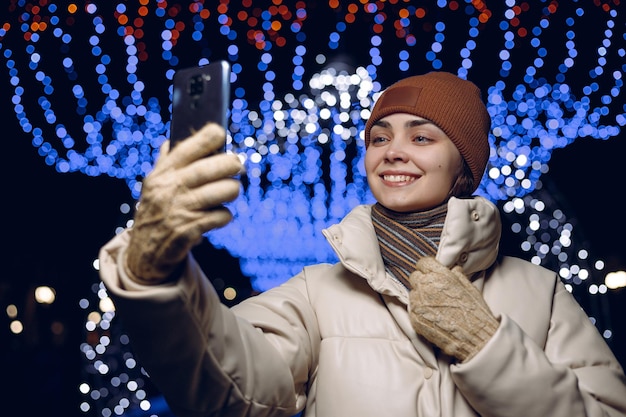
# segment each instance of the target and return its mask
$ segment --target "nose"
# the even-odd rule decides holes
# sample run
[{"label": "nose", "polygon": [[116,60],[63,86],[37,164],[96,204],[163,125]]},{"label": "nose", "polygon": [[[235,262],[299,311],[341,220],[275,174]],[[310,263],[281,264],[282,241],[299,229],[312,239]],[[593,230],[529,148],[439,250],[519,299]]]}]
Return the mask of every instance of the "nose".
[{"label": "nose", "polygon": [[393,140],[389,145],[386,150],[385,159],[390,162],[406,162],[408,159],[408,155],[405,149],[404,145],[401,140]]}]

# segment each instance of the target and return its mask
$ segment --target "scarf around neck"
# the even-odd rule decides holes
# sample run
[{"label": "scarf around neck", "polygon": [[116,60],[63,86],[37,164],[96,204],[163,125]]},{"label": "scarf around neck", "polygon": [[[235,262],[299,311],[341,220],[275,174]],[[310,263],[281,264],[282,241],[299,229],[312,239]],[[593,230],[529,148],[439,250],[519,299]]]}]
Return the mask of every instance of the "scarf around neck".
[{"label": "scarf around neck", "polygon": [[371,212],[372,220],[379,244],[386,271],[401,282],[405,287],[410,289],[409,276],[415,270],[415,266],[418,260],[423,257],[436,255],[447,212],[447,201],[441,205],[425,211],[412,213],[401,213],[390,210],[378,203],[374,204]]}]

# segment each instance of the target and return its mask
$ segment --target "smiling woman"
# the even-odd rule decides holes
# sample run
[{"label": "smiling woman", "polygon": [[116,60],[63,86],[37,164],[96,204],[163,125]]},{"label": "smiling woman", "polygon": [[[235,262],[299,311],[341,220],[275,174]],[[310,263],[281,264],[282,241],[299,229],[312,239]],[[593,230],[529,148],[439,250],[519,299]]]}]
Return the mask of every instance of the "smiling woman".
[{"label": "smiling woman", "polygon": [[[206,232],[225,225],[229,217],[222,204],[233,200],[239,187],[233,176],[242,170],[241,162],[234,155],[210,154],[226,141],[224,130],[211,123],[171,150],[165,143],[153,172],[146,178],[132,227],[128,227],[101,248],[100,275],[126,325],[132,343],[146,370],[176,414],[287,416],[344,415],[377,416],[392,412],[406,417],[436,413],[449,417],[550,415],[556,417],[585,416],[597,409],[616,416],[626,413],[626,379],[618,361],[556,273],[532,263],[500,253],[501,223],[497,207],[482,196],[472,196],[485,170],[489,153],[489,116],[475,84],[449,73],[432,72],[400,80],[381,94],[366,125],[365,171],[376,203],[354,207],[340,222],[322,231],[339,261],[308,266],[280,285],[225,309],[191,250]],[[457,177],[465,175],[462,165],[467,164],[471,188],[451,196]]]}]

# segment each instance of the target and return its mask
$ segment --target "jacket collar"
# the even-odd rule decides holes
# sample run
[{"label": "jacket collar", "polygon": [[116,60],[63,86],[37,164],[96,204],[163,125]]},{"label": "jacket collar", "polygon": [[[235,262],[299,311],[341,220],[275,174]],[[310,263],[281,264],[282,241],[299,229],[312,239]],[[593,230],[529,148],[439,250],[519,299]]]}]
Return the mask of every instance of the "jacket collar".
[{"label": "jacket collar", "polygon": [[499,212],[495,205],[483,197],[476,197],[464,199],[459,199],[452,197],[448,204],[448,211],[442,233],[438,252],[436,257],[438,261],[450,268],[456,265],[460,265],[467,276],[471,276],[490,267],[496,260],[498,253],[501,234],[501,222]]},{"label": "jacket collar", "polygon": [[[449,267],[456,265],[462,266],[465,274],[471,276],[490,267],[497,258],[501,229],[501,223],[497,206],[482,197],[475,197],[464,199],[459,199],[452,197],[448,204],[448,213],[445,221],[438,252],[436,257],[440,262]],[[371,205],[360,205],[353,209],[341,222],[322,231],[344,267],[367,280],[372,288],[378,292],[395,296],[407,303],[409,293],[401,283],[386,273],[371,218]]]}]

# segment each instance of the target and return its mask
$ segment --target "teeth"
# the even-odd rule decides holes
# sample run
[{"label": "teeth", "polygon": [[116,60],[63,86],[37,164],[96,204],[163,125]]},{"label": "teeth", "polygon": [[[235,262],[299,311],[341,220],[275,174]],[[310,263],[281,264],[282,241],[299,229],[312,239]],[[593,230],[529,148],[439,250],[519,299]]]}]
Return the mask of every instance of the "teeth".
[{"label": "teeth", "polygon": [[414,177],[406,175],[384,175],[383,178],[385,181],[394,182],[406,182],[413,181]]}]

